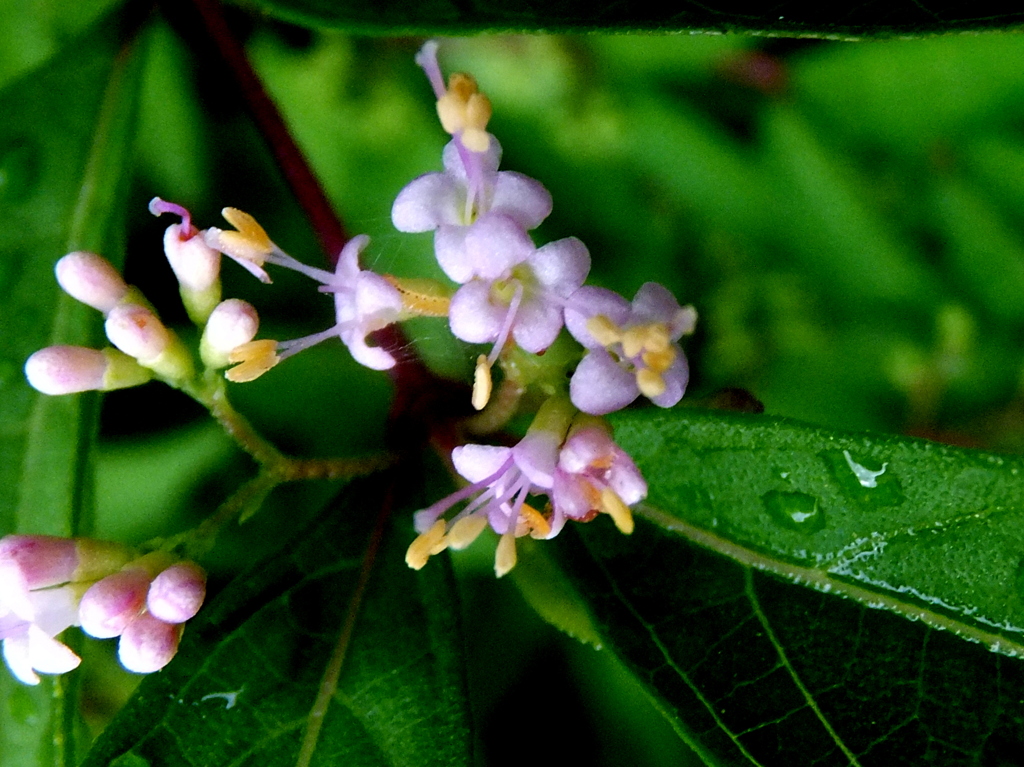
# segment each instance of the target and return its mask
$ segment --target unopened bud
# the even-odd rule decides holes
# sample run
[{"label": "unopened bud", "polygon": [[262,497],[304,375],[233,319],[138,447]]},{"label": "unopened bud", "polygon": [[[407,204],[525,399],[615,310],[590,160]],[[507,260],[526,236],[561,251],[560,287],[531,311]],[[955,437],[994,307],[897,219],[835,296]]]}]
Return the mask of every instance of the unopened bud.
[{"label": "unopened bud", "polygon": [[151,371],[141,366],[132,358],[115,349],[109,348],[101,350],[72,346],[53,346],[37,351],[26,361],[25,373],[30,385],[44,394],[57,395],[96,390],[106,391],[140,385],[151,379]]},{"label": "unopened bud", "polygon": [[170,382],[183,381],[193,374],[191,357],[178,338],[164,326],[155,313],[147,308],[134,304],[121,304],[109,312],[105,325],[107,337],[119,349]]},{"label": "unopened bud", "polygon": [[229,364],[229,356],[234,349],[251,341],[258,331],[259,319],[256,309],[248,302],[238,299],[229,299],[218,304],[209,317],[200,343],[200,356],[207,367],[215,369],[224,367]]},{"label": "unopened bud", "polygon": [[63,290],[76,299],[106,314],[114,308],[128,292],[129,288],[117,270],[104,258],[94,253],[83,251],[77,251],[68,254],[58,261],[55,268],[57,280]]},{"label": "unopened bud", "polygon": [[176,653],[183,630],[183,624],[170,624],[158,619],[147,612],[143,612],[128,625],[121,636],[118,649],[119,660],[127,670],[137,673],[151,673],[157,671],[167,665]]},{"label": "unopened bud", "polygon": [[147,608],[154,617],[169,623],[182,623],[192,618],[197,613],[205,598],[206,588],[206,575],[202,568],[191,562],[181,562],[166,569],[155,578],[150,587],[147,599]]},{"label": "unopened bud", "polygon": [[102,389],[108,361],[101,351],[77,346],[51,346],[40,350],[31,355],[25,364],[25,374],[31,386],[42,393],[50,395],[61,395]]},{"label": "unopened bud", "polygon": [[105,325],[105,329],[108,339],[121,351],[147,365],[158,358],[165,350],[170,342],[170,332],[150,309],[134,304],[124,304],[114,308],[108,316]]},{"label": "unopened bud", "polygon": [[109,638],[121,635],[130,623],[140,615],[145,604],[148,589],[150,585],[150,577],[144,570],[133,568],[120,571],[106,577],[93,584],[83,595],[79,607],[79,618],[83,631],[96,638]]}]

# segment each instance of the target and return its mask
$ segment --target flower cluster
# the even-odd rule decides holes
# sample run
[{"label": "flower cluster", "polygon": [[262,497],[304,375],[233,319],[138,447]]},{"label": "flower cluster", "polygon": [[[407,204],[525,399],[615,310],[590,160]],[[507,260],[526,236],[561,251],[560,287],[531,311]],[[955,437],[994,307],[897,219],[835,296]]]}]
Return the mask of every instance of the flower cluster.
[{"label": "flower cluster", "polygon": [[[309,266],[287,254],[251,215],[229,206],[221,211],[230,228],[197,229],[187,208],[155,198],[149,211],[178,217],[165,231],[164,248],[189,316],[202,332],[197,359],[161,321],[146,299],[97,254],[69,253],[57,263],[57,279],[66,293],[104,313],[109,349],[54,346],[35,353],[25,365],[29,383],[47,395],[113,389],[158,378],[193,394],[223,380],[210,374],[222,370],[229,381],[240,383],[258,378],[289,356],[336,336],[362,366],[385,371],[398,363],[391,349],[373,344],[374,332],[413,317],[444,317],[453,336],[465,342],[490,346],[477,357],[471,403],[478,412],[464,423],[466,433],[498,432],[529,406],[541,402],[524,437],[514,445],[464,444],[452,450],[450,463],[469,484],[415,515],[416,538],[407,550],[406,563],[417,569],[442,550],[467,546],[489,526],[499,537],[494,567],[499,577],[515,566],[517,537],[552,538],[570,521],[586,522],[606,513],[626,535],[634,529],[631,507],[646,497],[647,485],[633,461],[615,442],[605,416],[643,396],[661,408],[676,405],[686,390],[689,368],[679,340],[694,330],[697,313],[656,282],[642,285],[631,300],[609,290],[587,284],[591,255],[579,238],[567,237],[537,246],[531,233],[552,213],[552,196],[538,180],[500,168],[501,145],[487,130],[492,105],[469,74],[453,74],[446,84],[437,60],[437,44],[429,41],[416,57],[434,91],[440,124],[451,137],[441,154],[441,170],[415,178],[396,196],[390,213],[394,227],[402,233],[432,233],[434,255],[449,283],[379,274],[359,265],[369,237],[360,234],[344,246],[333,270]],[[62,572],[59,591],[71,588],[58,621],[49,619],[37,581],[29,579],[8,603],[8,624],[0,623],[9,663],[21,679],[74,665],[69,651],[52,638],[74,622],[96,636],[121,636],[121,660],[131,670],[150,671],[165,664],[177,645],[181,626],[202,601],[201,570],[150,555],[120,564],[80,596],[78,573]],[[264,283],[272,282],[266,266],[290,269],[310,278],[334,300],[335,322],[323,331],[292,340],[256,339],[259,321],[255,308],[237,299],[221,300],[220,256],[225,255]]]},{"label": "flower cluster", "polygon": [[[472,404],[477,410],[486,409],[492,393],[491,367],[501,363],[507,390],[513,393],[490,408],[514,411],[518,396],[533,386],[548,395],[524,438],[511,448],[470,443],[454,449],[451,463],[470,484],[415,515],[418,536],[406,553],[408,565],[422,568],[432,554],[468,545],[489,525],[500,537],[494,561],[499,577],[515,566],[517,537],[549,538],[557,535],[567,520],[584,522],[606,512],[624,534],[634,529],[630,506],[646,497],[647,485],[632,460],[613,442],[610,426],[599,417],[627,406],[642,395],[663,408],[679,402],[688,382],[688,366],[678,340],[695,329],[696,311],[680,305],[667,289],[656,283],[643,284],[631,302],[610,290],[586,285],[591,256],[582,242],[572,236],[537,247],[529,234],[552,212],[552,197],[539,182],[517,173],[498,170],[502,147],[485,129],[492,109],[469,75],[453,74],[446,89],[437,59],[437,43],[428,42],[417,57],[435,92],[440,123],[453,138],[442,153],[443,170],[414,179],[398,195],[392,209],[392,223],[401,232],[433,232],[435,256],[443,272],[457,285],[447,314],[452,334],[467,342],[493,345],[489,354],[478,357]],[[528,371],[545,365],[520,365],[522,354],[541,355],[555,342],[564,327],[584,349],[574,360],[567,393],[558,384],[566,375],[530,378]],[[529,501],[542,495],[548,499],[539,509]],[[462,503],[461,511],[445,516]]]},{"label": "flower cluster", "polygon": [[61,674],[78,667],[81,658],[55,637],[69,627],[80,625],[86,633],[99,638],[120,637],[118,653],[123,666],[134,673],[151,673],[165,666],[176,653],[185,622],[197,613],[205,596],[205,572],[192,562],[177,562],[167,553],[155,552],[141,556],[119,544],[86,539],[70,539],[47,536],[10,535],[0,539],[0,633],[4,659],[14,675],[25,684],[39,684],[38,673]]}]

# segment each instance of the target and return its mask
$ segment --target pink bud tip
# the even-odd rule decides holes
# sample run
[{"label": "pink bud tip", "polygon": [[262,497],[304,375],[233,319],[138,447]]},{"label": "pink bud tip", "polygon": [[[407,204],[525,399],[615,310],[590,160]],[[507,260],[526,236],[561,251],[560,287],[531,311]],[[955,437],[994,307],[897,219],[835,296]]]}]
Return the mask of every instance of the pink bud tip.
[{"label": "pink bud tip", "polygon": [[154,579],[148,593],[147,608],[152,615],[168,623],[182,623],[192,618],[199,610],[205,598],[206,588],[206,575],[202,568],[191,562],[181,562],[166,569]]},{"label": "pink bud tip", "polygon": [[128,286],[115,268],[104,258],[94,253],[83,251],[77,251],[68,254],[58,261],[55,268],[56,277],[63,290],[76,299],[106,314],[124,297],[128,290]]},{"label": "pink bud tip", "polygon": [[145,364],[153,361],[165,350],[170,341],[170,334],[159,319],[150,309],[134,304],[121,304],[111,310],[105,324],[105,331],[110,342],[123,352]]},{"label": "pink bud tip", "polygon": [[79,607],[79,619],[82,629],[91,636],[98,638],[108,638],[121,635],[130,623],[139,616],[143,609],[150,582],[148,574],[142,569],[132,568],[115,573],[100,580],[88,589],[82,597]]},{"label": "pink bud tip", "polygon": [[32,590],[59,585],[71,581],[79,563],[77,545],[74,539],[40,535],[9,535],[0,539],[0,568],[12,575],[16,574],[25,589]]},{"label": "pink bud tip", "polygon": [[108,364],[106,356],[98,350],[73,346],[52,346],[37,351],[27,360],[24,368],[26,377],[31,386],[44,394],[53,395],[67,394],[102,389]]},{"label": "pink bud tip", "polygon": [[161,621],[147,612],[143,612],[127,626],[120,639],[118,653],[120,662],[126,669],[135,673],[151,673],[157,671],[167,665],[176,653],[183,630],[183,624],[172,624]]}]

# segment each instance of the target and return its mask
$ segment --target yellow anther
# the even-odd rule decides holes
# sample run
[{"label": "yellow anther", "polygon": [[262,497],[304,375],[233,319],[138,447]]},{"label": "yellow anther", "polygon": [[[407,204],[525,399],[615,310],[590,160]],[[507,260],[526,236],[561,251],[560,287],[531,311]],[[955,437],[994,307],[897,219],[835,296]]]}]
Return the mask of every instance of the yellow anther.
[{"label": "yellow anther", "polygon": [[645,351],[641,358],[645,366],[659,373],[663,373],[669,369],[676,358],[676,351],[671,346],[665,349],[657,351]]},{"label": "yellow anther", "polygon": [[648,326],[635,326],[627,329],[623,331],[621,339],[624,357],[631,359],[642,352],[644,348],[648,333]]},{"label": "yellow anther", "polygon": [[516,532],[517,536],[528,534],[535,539],[545,539],[550,533],[551,527],[549,521],[538,511],[528,504],[523,504],[520,515],[519,523]]},{"label": "yellow anther", "polygon": [[406,555],[406,563],[411,569],[419,570],[426,564],[430,556],[442,552],[447,545],[445,538],[445,520],[438,519],[430,529],[417,537],[408,548]]},{"label": "yellow anther", "polygon": [[496,576],[500,578],[509,572],[515,565],[517,561],[515,538],[514,532],[510,531],[502,535],[497,546],[495,557],[495,570]]},{"label": "yellow anther", "polygon": [[647,328],[647,334],[645,338],[644,345],[645,350],[653,352],[660,352],[670,349],[671,339],[667,325],[663,323],[651,323]]},{"label": "yellow anther", "polygon": [[247,260],[262,266],[266,259],[274,251],[274,245],[265,231],[251,215],[235,208],[227,207],[222,210],[223,217],[238,231],[221,231],[218,236],[219,244],[223,246],[224,251],[229,253],[233,256]]},{"label": "yellow anther", "polygon": [[607,347],[622,340],[622,334],[620,328],[616,325],[605,315],[596,315],[588,319],[586,326],[587,330],[597,342],[603,346]]},{"label": "yellow anther", "polygon": [[601,493],[601,505],[600,510],[611,515],[617,528],[624,534],[632,534],[634,527],[634,522],[630,508],[621,499],[610,487],[605,487]]},{"label": "yellow anther", "polygon": [[665,392],[666,386],[664,379],[660,373],[648,368],[638,368],[635,373],[636,381],[639,391],[646,397],[651,398],[659,396]]},{"label": "yellow anther", "polygon": [[444,291],[443,286],[433,280],[414,278],[401,278],[391,275],[383,275],[386,280],[399,291],[405,309],[412,314],[419,316],[436,317],[447,317],[451,298]]},{"label": "yellow anther", "polygon": [[240,363],[225,372],[225,377],[232,382],[248,382],[254,380],[276,365],[280,360],[276,352],[277,342],[270,339],[261,339],[242,344],[231,351],[228,356],[229,363]]},{"label": "yellow anther", "polygon": [[485,130],[492,113],[492,107],[487,97],[478,91],[477,84],[471,76],[461,73],[454,73],[449,80],[448,91],[437,102],[437,111],[444,130],[453,135],[460,133],[463,145],[472,152],[485,152],[489,147],[490,136]]},{"label": "yellow anther", "polygon": [[492,388],[491,366],[486,355],[480,354],[478,358],[476,365],[474,377],[474,382],[471,400],[472,406],[478,411],[483,409],[487,404],[490,399]]},{"label": "yellow anther", "polygon": [[473,542],[487,526],[488,522],[487,517],[482,515],[471,515],[462,518],[453,524],[446,537],[448,547],[454,550],[460,550],[465,548]]}]

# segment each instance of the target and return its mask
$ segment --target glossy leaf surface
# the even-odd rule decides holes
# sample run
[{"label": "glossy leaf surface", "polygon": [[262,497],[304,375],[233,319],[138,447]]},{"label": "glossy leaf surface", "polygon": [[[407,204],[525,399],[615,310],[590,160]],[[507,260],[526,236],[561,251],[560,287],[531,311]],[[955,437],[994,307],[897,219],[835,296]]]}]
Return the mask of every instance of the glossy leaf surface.
[{"label": "glossy leaf surface", "polygon": [[[669,414],[646,412],[619,417],[617,435],[652,481],[650,498],[633,537],[618,536],[609,525],[589,525],[579,541],[566,545],[578,585],[607,639],[659,698],[683,734],[714,764],[889,764],[927,759],[937,764],[997,764],[1024,735],[1024,662],[961,641],[944,628],[1011,653],[1019,653],[1021,503],[1018,460],[911,440],[828,432],[778,419],[682,411]],[[806,583],[831,594],[815,593],[779,578]],[[917,621],[912,623],[875,608],[881,607]],[[856,472],[846,454],[859,458]]]}]

